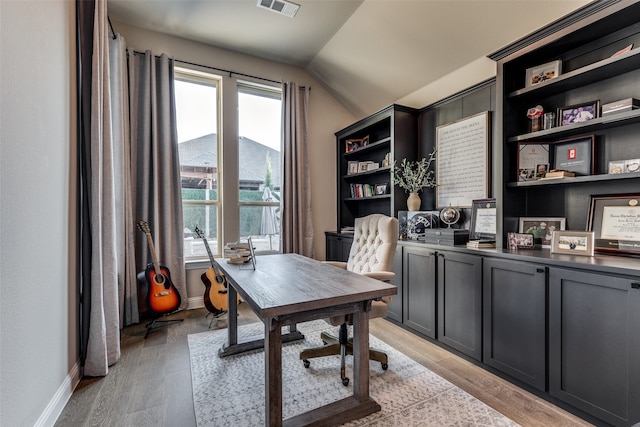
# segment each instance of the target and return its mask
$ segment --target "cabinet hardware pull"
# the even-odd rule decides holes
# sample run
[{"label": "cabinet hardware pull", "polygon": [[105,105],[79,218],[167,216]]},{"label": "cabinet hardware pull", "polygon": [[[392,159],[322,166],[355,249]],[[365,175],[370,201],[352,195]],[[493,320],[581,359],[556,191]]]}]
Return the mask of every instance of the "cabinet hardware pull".
[{"label": "cabinet hardware pull", "polygon": [[640,283],[636,282],[632,282],[631,285],[632,288],[635,289],[640,289]]},{"label": "cabinet hardware pull", "polygon": [[545,269],[543,268],[536,268],[536,272],[539,273],[544,273],[545,271]]}]

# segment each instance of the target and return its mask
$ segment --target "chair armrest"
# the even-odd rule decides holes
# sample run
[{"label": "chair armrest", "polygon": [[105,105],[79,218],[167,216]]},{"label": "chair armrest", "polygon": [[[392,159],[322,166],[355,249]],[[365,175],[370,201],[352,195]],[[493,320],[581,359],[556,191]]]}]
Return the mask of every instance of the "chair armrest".
[{"label": "chair armrest", "polygon": [[395,277],[395,273],[393,272],[381,271],[377,272],[372,272],[362,273],[362,275],[383,281],[389,281]]},{"label": "chair armrest", "polygon": [[346,262],[334,261],[323,261],[322,263],[331,265],[336,267],[341,268],[346,270],[347,266],[347,264]]}]

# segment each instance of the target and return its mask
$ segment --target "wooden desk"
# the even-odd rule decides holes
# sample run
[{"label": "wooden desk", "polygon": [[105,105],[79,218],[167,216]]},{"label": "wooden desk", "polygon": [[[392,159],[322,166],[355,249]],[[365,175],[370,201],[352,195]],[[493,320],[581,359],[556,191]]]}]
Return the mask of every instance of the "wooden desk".
[{"label": "wooden desk", "polygon": [[[372,300],[398,293],[395,286],[354,273],[295,254],[280,254],[257,257],[255,272],[249,264],[233,265],[222,261],[218,264],[230,283],[228,293],[229,301],[235,301],[237,292],[265,324],[264,339],[238,343],[237,334],[237,304],[229,304],[228,315],[228,343],[220,352],[221,357],[264,346],[265,356],[265,425],[270,426],[308,425],[329,426],[360,418],[380,410],[380,406],[369,396],[369,362],[368,358],[369,340],[368,313]],[[282,421],[282,376],[281,349],[283,340],[304,338],[294,327],[297,323],[353,313],[354,334],[353,343],[354,371],[353,395],[349,397]],[[290,332],[283,338],[281,331],[282,326],[289,326]],[[339,381],[338,369],[336,365],[336,381]]]}]

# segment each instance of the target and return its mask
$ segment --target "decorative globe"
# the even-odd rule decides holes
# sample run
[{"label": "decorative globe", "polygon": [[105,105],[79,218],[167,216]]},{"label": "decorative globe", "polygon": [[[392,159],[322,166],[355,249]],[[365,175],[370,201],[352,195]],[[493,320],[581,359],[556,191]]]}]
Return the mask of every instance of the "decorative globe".
[{"label": "decorative globe", "polygon": [[449,227],[456,223],[460,220],[460,211],[457,209],[452,207],[448,207],[443,209],[440,213],[440,220],[444,223]]}]

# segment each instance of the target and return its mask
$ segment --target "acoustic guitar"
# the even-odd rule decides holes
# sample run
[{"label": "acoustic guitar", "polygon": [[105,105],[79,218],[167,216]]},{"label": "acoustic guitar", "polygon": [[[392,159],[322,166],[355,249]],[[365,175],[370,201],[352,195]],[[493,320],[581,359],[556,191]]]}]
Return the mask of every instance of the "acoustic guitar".
[{"label": "acoustic guitar", "polygon": [[[201,275],[201,279],[205,287],[204,298],[204,302],[206,309],[216,317],[227,312],[228,308],[228,298],[227,293],[228,285],[224,276],[218,269],[206,238],[202,230],[196,224],[194,231],[197,236],[202,239],[211,263],[211,267],[206,272]],[[237,303],[241,303],[240,297],[238,294]]]},{"label": "acoustic guitar", "polygon": [[148,223],[141,219],[137,224],[139,230],[146,234],[147,239],[153,262],[148,265],[146,269],[138,274],[138,281],[147,286],[147,303],[150,310],[153,314],[162,315],[172,312],[178,309],[181,303],[181,298],[171,279],[170,273],[168,268],[159,264],[158,258],[155,249]]}]

